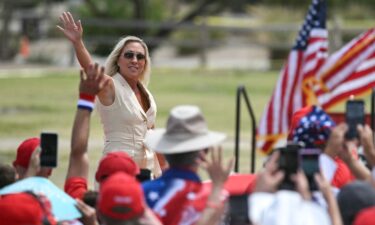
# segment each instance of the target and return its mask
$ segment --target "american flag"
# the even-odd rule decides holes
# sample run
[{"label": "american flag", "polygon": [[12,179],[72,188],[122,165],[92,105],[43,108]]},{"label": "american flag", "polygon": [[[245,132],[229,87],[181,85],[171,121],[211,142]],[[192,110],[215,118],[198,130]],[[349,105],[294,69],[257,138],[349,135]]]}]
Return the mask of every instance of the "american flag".
[{"label": "american flag", "polygon": [[313,88],[319,104],[325,109],[327,109],[337,103],[347,99],[351,95],[360,95],[371,90],[375,85],[375,29],[370,29],[353,40],[341,49],[328,58],[321,70],[317,75],[316,78],[318,85]]},{"label": "american flag", "polygon": [[335,53],[328,57],[327,48],[328,50],[327,31],[325,28],[326,12],[326,4],[324,0],[313,0],[297,38],[295,44],[290,53],[286,64],[281,73],[273,94],[262,116],[258,130],[257,137],[257,148],[266,153],[276,146],[285,144],[286,139],[292,115],[295,111],[307,105],[317,104],[326,110],[330,107],[339,102],[346,99],[351,95],[358,95],[370,90],[375,86],[375,29],[371,29],[354,39]]},{"label": "american flag", "polygon": [[282,70],[271,98],[261,118],[257,136],[257,148],[267,153],[275,147],[285,144],[286,138],[288,132],[291,119],[293,113],[307,104],[307,101],[313,101],[313,93],[305,89],[311,86],[306,85],[308,80],[313,77],[321,67],[327,57],[327,49],[328,45],[327,40],[327,31],[325,27],[326,21],[326,4],[324,0],[314,0],[310,6],[304,22],[300,30],[294,46],[289,54],[287,61]]}]

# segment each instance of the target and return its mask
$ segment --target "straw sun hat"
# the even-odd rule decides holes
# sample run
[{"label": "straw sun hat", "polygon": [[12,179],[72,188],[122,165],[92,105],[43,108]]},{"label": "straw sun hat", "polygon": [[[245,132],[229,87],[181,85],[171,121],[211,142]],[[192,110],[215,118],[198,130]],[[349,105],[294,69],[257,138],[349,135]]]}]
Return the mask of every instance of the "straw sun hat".
[{"label": "straw sun hat", "polygon": [[187,105],[181,105],[173,108],[170,112],[166,128],[153,130],[146,134],[145,143],[147,147],[159,153],[166,154],[172,154],[198,151],[213,146],[222,142],[226,138],[225,134],[208,130],[208,128],[204,118],[200,110],[197,106]]}]

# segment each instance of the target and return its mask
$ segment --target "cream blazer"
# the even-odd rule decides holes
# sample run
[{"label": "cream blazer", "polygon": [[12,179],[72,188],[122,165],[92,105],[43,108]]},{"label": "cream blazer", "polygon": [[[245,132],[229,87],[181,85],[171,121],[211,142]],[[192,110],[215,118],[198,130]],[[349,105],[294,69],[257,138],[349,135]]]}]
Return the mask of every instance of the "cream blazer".
[{"label": "cream blazer", "polygon": [[160,165],[154,152],[146,148],[144,144],[144,138],[148,130],[152,128],[155,122],[156,112],[157,111],[154,99],[150,92],[141,84],[141,87],[146,94],[150,104],[149,110],[145,113],[138,101],[135,94],[125,79],[119,74],[117,74],[112,77],[115,89],[115,99],[112,105],[106,106],[100,103],[99,98],[97,101],[97,109],[99,113],[104,132],[104,137],[105,141],[104,148],[104,154],[114,151],[124,151],[128,153],[139,166],[141,168],[146,168],[151,170],[155,176],[159,176],[161,173]]}]

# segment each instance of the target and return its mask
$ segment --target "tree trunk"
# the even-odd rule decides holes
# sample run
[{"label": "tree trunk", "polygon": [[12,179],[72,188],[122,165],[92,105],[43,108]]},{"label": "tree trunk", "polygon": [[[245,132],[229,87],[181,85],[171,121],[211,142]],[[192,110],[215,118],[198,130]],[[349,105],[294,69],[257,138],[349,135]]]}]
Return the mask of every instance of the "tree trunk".
[{"label": "tree trunk", "polygon": [[[133,0],[133,7],[134,11],[133,18],[135,20],[145,20],[146,17],[145,12],[145,0]],[[135,28],[133,31],[133,33],[137,36],[141,36],[145,32],[144,28]]]},{"label": "tree trunk", "polygon": [[[203,0],[198,6],[193,9],[183,17],[180,21],[176,22],[176,26],[183,23],[191,21],[198,16],[203,15],[210,15],[218,13],[225,9],[226,3],[226,1],[208,0]],[[173,32],[175,28],[173,26],[169,28],[161,28],[154,36],[158,39],[166,38],[167,37]],[[153,43],[148,45],[150,52],[151,52],[156,48],[158,47],[159,43]]]},{"label": "tree trunk", "polygon": [[10,0],[5,0],[3,3],[3,16],[2,20],[3,20],[2,30],[0,34],[0,59],[3,60],[8,60],[10,57],[10,45],[9,40],[10,42],[9,26],[11,21],[13,8],[13,5]]}]

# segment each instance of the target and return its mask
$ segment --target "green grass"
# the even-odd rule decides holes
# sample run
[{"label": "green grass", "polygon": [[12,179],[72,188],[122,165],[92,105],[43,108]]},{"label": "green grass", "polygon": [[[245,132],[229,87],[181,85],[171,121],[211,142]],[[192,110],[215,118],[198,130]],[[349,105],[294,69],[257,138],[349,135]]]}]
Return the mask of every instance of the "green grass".
[{"label": "green grass", "polygon": [[[199,106],[204,113],[211,128],[229,133],[233,132],[234,122],[234,114],[236,87],[243,84],[247,89],[258,118],[263,109],[275,82],[277,72],[260,73],[256,72],[221,70],[154,70],[149,88],[155,97],[158,108],[157,127],[164,126],[169,110],[174,106],[180,104],[194,104]],[[31,77],[23,78],[10,74],[8,78],[2,78],[0,84],[0,93],[2,97],[0,101],[0,134],[1,138],[25,137],[38,134],[42,130],[56,130],[62,138],[69,139],[71,126],[76,106],[78,77],[75,71],[70,70],[51,74],[45,74],[40,77]],[[96,114],[94,114],[93,125],[93,131],[94,135],[101,133],[101,129]]]},{"label": "green grass", "polygon": [[[65,70],[46,73],[37,73],[30,71],[31,75],[41,75],[20,78],[19,73],[9,74],[5,77],[0,77],[0,138],[0,161],[10,163],[14,160],[16,148],[21,141],[29,137],[38,136],[41,131],[55,131],[59,133],[59,167],[55,171],[51,179],[62,188],[65,177],[69,153],[70,134],[76,108],[78,84],[78,70]],[[210,129],[225,132],[229,137],[224,146],[227,159],[233,154],[234,142],[236,88],[240,85],[245,85],[258,121],[263,110],[270,97],[278,75],[278,71],[268,72],[260,72],[228,70],[208,70],[198,69],[192,70],[158,69],[153,71],[149,88],[155,97],[158,109],[156,127],[164,127],[170,109],[174,106],[180,104],[192,104],[197,105],[202,109]],[[100,158],[103,144],[103,134],[98,115],[93,113],[89,146],[90,166],[90,184],[92,184],[95,169]],[[242,107],[241,131],[243,143],[241,147],[240,168],[241,172],[249,172],[249,147],[251,132],[250,119],[244,107]],[[257,162],[258,168],[263,161],[258,158]],[[333,109],[342,110],[342,104]],[[246,105],[242,101],[242,106]]]},{"label": "green grass", "polygon": [[[19,143],[26,138],[39,135],[41,131],[55,131],[59,133],[59,168],[55,170],[51,179],[61,187],[64,181],[68,160],[70,134],[76,107],[78,83],[78,72],[75,69],[49,73],[30,73],[37,76],[20,77],[18,73],[8,74],[6,78],[1,78],[0,87],[0,114],[0,139],[4,143],[12,140],[11,144],[0,145],[0,157],[1,161],[9,163],[14,159],[16,149]],[[210,129],[227,133],[229,138],[225,148],[228,158],[232,153],[234,145],[233,141],[235,122],[235,108],[236,90],[239,85],[244,85],[247,90],[258,120],[269,97],[277,78],[278,72],[258,72],[227,70],[204,70],[200,69],[192,70],[158,69],[153,71],[149,88],[156,99],[158,110],[156,127],[164,127],[170,109],[174,106],[180,104],[192,104],[197,105],[202,109]],[[90,179],[92,181],[97,162],[101,156],[102,138],[103,134],[98,115],[94,112],[91,125],[90,148],[91,169]],[[250,120],[243,106],[242,113],[242,125],[243,141],[250,143]],[[241,158],[241,170],[249,171],[248,145],[240,150],[244,152]]]}]

